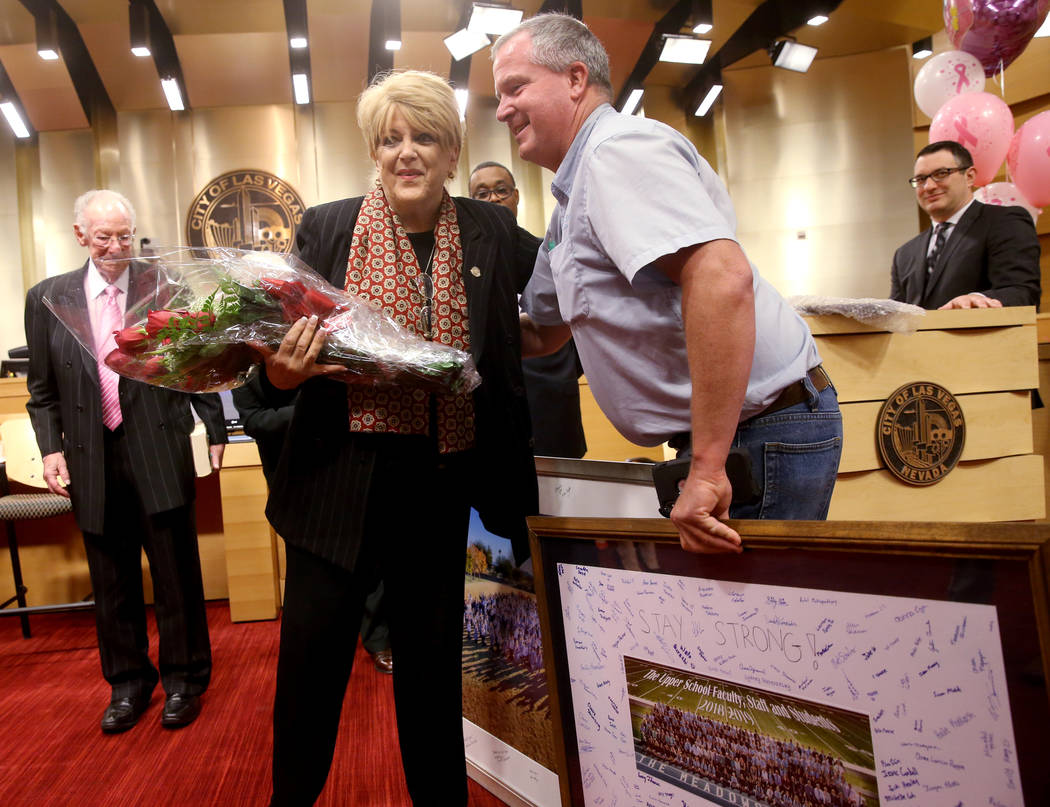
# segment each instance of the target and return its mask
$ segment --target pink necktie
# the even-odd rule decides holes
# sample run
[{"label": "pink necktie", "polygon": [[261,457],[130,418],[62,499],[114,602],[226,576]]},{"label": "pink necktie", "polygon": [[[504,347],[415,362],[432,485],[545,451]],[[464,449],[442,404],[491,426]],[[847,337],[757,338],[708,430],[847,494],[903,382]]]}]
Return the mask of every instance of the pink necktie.
[{"label": "pink necktie", "polygon": [[105,356],[116,347],[114,332],[120,329],[122,324],[122,316],[117,300],[117,296],[121,290],[115,286],[109,284],[104,291],[106,297],[101,309],[96,340],[98,369],[101,395],[103,424],[112,431],[122,423],[118,390],[119,376],[104,363]]}]

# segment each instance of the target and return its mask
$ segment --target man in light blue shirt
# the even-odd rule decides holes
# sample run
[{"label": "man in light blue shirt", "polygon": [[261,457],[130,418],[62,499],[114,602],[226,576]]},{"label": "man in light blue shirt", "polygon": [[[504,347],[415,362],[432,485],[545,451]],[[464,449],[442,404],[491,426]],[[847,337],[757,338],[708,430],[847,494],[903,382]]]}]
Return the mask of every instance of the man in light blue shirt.
[{"label": "man in light blue shirt", "polygon": [[[659,122],[620,115],[609,104],[608,58],[599,40],[580,21],[562,14],[535,16],[499,39],[493,48],[495,86],[500,99],[497,117],[508,125],[523,158],[555,171],[552,190],[557,202],[532,279],[522,299],[523,346],[527,355],[549,353],[572,335],[598,405],[627,439],[648,446],[669,440],[674,448],[692,447],[690,471],[672,515],[684,547],[696,551],[740,551],[740,536],[720,518],[826,518],[841,449],[841,418],[834,389],[824,371],[808,328],[749,262],[735,238],[735,215],[724,185],[687,139]],[[726,457],[734,445],[747,450],[761,494],[752,502],[731,508],[732,490],[725,472]]]}]

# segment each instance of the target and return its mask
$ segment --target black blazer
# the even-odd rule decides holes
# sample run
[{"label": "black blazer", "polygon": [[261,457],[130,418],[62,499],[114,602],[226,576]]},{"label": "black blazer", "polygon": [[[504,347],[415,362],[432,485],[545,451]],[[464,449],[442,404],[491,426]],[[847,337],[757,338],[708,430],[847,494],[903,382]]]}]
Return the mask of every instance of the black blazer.
[{"label": "black blazer", "polygon": [[974,201],[952,230],[928,280],[926,276],[926,256],[932,228],[925,231],[898,249],[893,258],[890,298],[934,310],[959,295],[978,292],[999,300],[1006,306],[1038,305],[1041,293],[1038,238],[1030,215],[1020,206],[1003,207]]},{"label": "black blazer", "polygon": [[[62,450],[70,475],[70,492],[77,522],[82,531],[103,534],[105,500],[103,430],[97,363],[95,359],[41,301],[46,296],[54,302],[62,301],[86,312],[84,287],[87,262],[82,268],[38,282],[26,295],[25,328],[29,351],[28,390],[31,396],[27,406],[42,456]],[[221,400],[217,394],[196,395],[174,391],[123,378],[119,382],[120,404],[132,463],[138,471],[138,495],[147,514],[159,513],[191,502],[195,494],[195,474],[189,435],[193,428],[191,403],[206,426],[210,444],[226,443],[227,438]],[[137,299],[150,282],[150,271],[134,263],[130,270],[128,299]]]},{"label": "black blazer", "polygon": [[[520,329],[516,296],[527,281],[535,261],[537,243],[514,223],[509,210],[491,203],[455,197],[463,254],[463,278],[468,304],[471,351],[483,383],[474,391],[476,446],[472,473],[463,482],[487,529],[512,540],[517,557],[528,556],[525,516],[538,511],[537,481],[531,446],[531,431],[520,360]],[[287,542],[351,570],[361,543],[364,512],[375,455],[370,443],[350,436],[346,384],[331,379],[317,378],[304,382],[274,478],[266,511],[271,524]],[[307,209],[297,232],[297,251],[301,258],[336,288],[343,288],[353,229],[361,203],[360,196]],[[294,396],[294,391],[278,391],[263,378],[263,387],[269,403],[275,407]]]}]

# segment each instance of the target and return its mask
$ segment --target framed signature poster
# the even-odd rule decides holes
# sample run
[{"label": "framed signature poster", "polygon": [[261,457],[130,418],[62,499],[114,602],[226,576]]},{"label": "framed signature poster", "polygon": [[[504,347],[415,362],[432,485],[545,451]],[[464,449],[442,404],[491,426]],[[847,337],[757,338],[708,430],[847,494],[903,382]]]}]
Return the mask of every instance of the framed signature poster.
[{"label": "framed signature poster", "polygon": [[[823,522],[735,522],[747,549],[739,556],[691,555],[680,549],[673,525],[662,519],[529,519],[563,805],[620,805],[780,807],[831,805],[858,807],[910,802],[920,806],[1050,804],[1050,717],[1047,591],[1050,526],[1029,524],[1008,525]],[[638,552],[608,551],[622,542],[631,542]],[[624,569],[623,557],[639,558]]]}]

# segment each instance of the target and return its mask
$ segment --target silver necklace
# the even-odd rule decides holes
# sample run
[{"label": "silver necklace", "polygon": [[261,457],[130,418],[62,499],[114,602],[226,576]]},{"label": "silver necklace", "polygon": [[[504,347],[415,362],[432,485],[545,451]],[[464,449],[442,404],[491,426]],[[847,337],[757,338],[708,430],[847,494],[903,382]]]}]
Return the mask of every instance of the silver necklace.
[{"label": "silver necklace", "polygon": [[417,282],[420,287],[420,292],[424,299],[424,303],[421,314],[425,327],[423,337],[428,340],[433,339],[432,316],[433,290],[433,281],[431,273],[431,267],[436,248],[436,241],[430,252],[426,266],[421,275],[417,277]]}]

